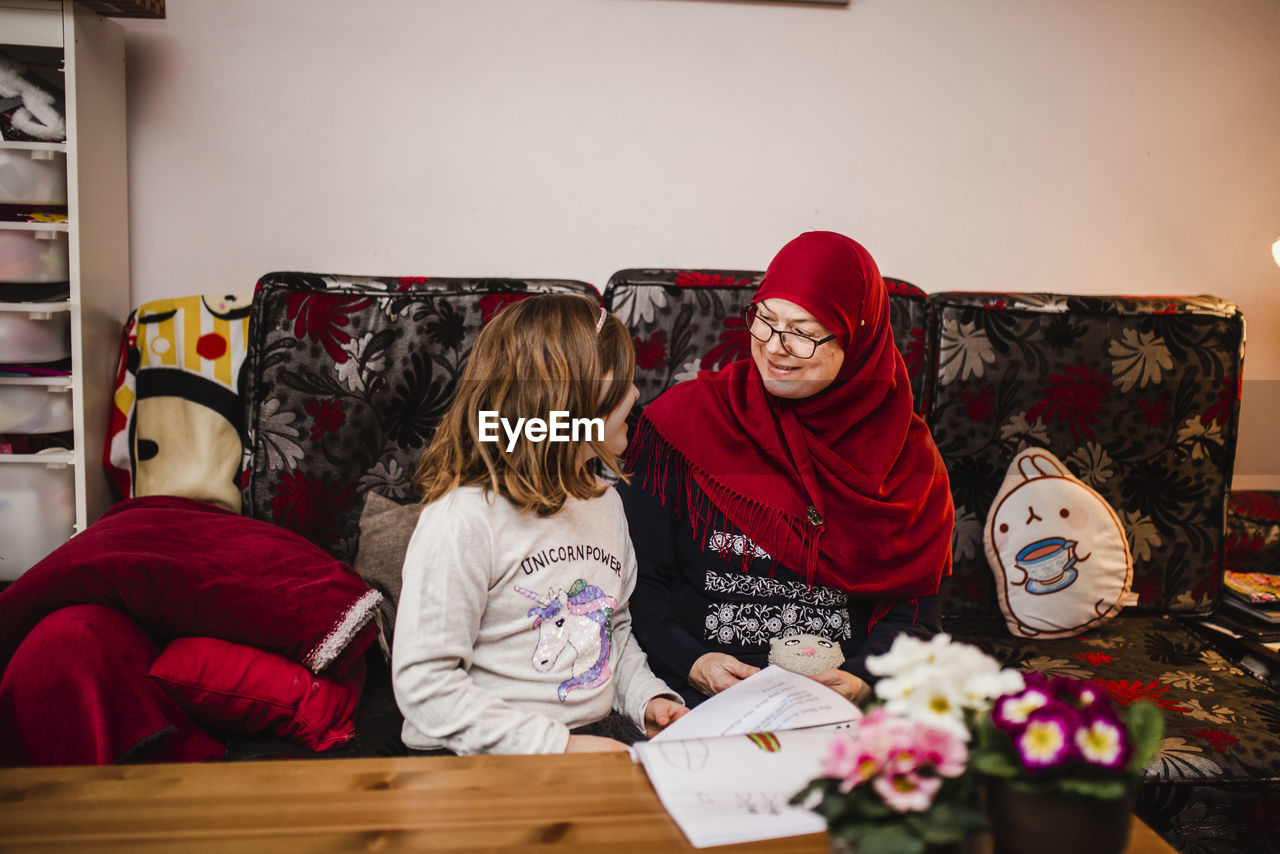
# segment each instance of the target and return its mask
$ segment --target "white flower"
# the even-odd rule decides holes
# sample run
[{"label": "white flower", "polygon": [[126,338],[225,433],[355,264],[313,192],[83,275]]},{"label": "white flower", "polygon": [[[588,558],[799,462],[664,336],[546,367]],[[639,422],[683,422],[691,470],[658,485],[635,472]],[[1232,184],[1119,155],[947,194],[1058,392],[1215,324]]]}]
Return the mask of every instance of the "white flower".
[{"label": "white flower", "polygon": [[1124,510],[1123,514],[1125,523],[1125,530],[1129,543],[1131,553],[1135,560],[1147,561],[1151,559],[1153,548],[1158,549],[1162,544],[1162,540],[1155,526],[1149,517],[1139,511],[1132,511]]},{"label": "white flower", "polygon": [[343,351],[347,353],[349,357],[346,361],[336,364],[337,379],[348,389],[353,392],[365,391],[367,375],[381,373],[385,367],[385,350],[366,362],[363,357],[374,333],[367,333],[359,339],[352,339],[342,346]]},{"label": "white flower", "polygon": [[701,369],[699,360],[692,360],[685,363],[673,376],[673,381],[677,383],[696,378]]},{"label": "white flower", "polygon": [[1113,357],[1112,364],[1113,381],[1124,392],[1131,391],[1136,385],[1141,387],[1160,382],[1164,371],[1172,368],[1173,364],[1168,348],[1154,332],[1139,332],[1131,327],[1122,330],[1122,340],[1111,340],[1107,352]]},{"label": "white flower", "polygon": [[303,450],[293,439],[300,437],[300,431],[292,425],[296,417],[296,413],[289,411],[280,411],[281,399],[271,398],[262,405],[257,432],[257,436],[266,455],[266,470],[293,470],[305,455]]},{"label": "white flower", "polygon": [[1074,663],[1067,659],[1052,658],[1046,655],[1041,655],[1027,660],[1021,665],[1028,670],[1050,676],[1070,676],[1085,679],[1092,678],[1094,672],[1086,667]]},{"label": "white flower", "polygon": [[898,634],[887,652],[867,657],[866,664],[868,671],[874,675],[881,676],[902,675],[921,666],[933,663],[951,643],[951,636],[946,633],[938,633],[927,641],[908,634]]},{"label": "white flower", "polygon": [[955,684],[944,678],[936,678],[913,692],[907,697],[898,700],[886,702],[885,707],[888,712],[918,721],[939,730],[946,732],[963,741],[970,741],[970,732],[965,724],[960,694]]},{"label": "white flower", "polygon": [[966,705],[971,708],[985,709],[994,699],[1007,694],[1021,693],[1026,685],[1021,672],[1011,669],[1002,669],[992,673],[978,673],[965,683],[965,695]]},{"label": "white flower", "polygon": [[1242,671],[1229,662],[1220,654],[1213,650],[1202,650],[1200,653],[1200,658],[1203,664],[1212,672],[1217,672],[1226,671],[1238,675],[1242,674]]},{"label": "white flower", "polygon": [[1186,714],[1193,719],[1216,725],[1237,723],[1236,714],[1230,709],[1220,704],[1215,704],[1210,708],[1205,708],[1201,703],[1200,699],[1195,698],[1181,701],[1181,705],[1186,709]]},{"label": "white flower", "polygon": [[1068,462],[1073,463],[1073,467],[1079,474],[1080,479],[1091,486],[1097,488],[1113,477],[1115,473],[1112,460],[1106,450],[1100,444],[1090,441],[1075,450],[1068,458]]},{"label": "white flower", "polygon": [[1178,431],[1177,439],[1180,446],[1187,449],[1191,458],[1196,460],[1205,459],[1208,455],[1205,449],[1206,444],[1221,446],[1223,442],[1220,428],[1216,421],[1205,426],[1199,417],[1192,417],[1186,421]]},{"label": "white flower", "polygon": [[1011,301],[1017,309],[1028,306],[1038,308],[1044,311],[1064,313],[1070,310],[1065,297],[1056,294],[1038,293],[1019,293]]},{"label": "white flower", "polygon": [[1019,412],[1012,415],[1007,422],[1001,426],[1000,435],[1002,441],[1007,442],[1016,439],[1024,440],[1028,444],[1048,446],[1049,439],[1046,425],[1039,422],[1029,423],[1025,412]]},{"label": "white flower", "polygon": [[632,286],[621,286],[613,292],[613,310],[626,327],[631,328],[641,320],[651,324],[655,315],[655,308],[664,308],[667,303],[665,291],[662,287]]},{"label": "white flower", "polygon": [[909,635],[897,635],[888,652],[867,658],[867,669],[880,677],[874,691],[890,713],[914,719],[968,740],[969,734],[965,721],[965,709],[985,711],[997,696],[1021,691],[1024,686],[1023,677],[1015,670],[1002,668],[995,659],[970,644],[953,642],[949,635],[941,633],[926,641]]},{"label": "white flower", "polygon": [[409,496],[407,472],[396,459],[390,458],[385,463],[379,462],[370,470],[360,478],[361,485],[367,490],[371,489],[382,493],[391,498],[400,498]]},{"label": "white flower", "polygon": [[973,377],[981,378],[984,374],[986,365],[996,363],[994,350],[984,330],[977,328],[976,323],[960,323],[955,317],[946,317],[942,324],[939,364],[941,371],[941,380],[944,384]]},{"label": "white flower", "polygon": [[1210,779],[1220,776],[1223,769],[1217,762],[1205,755],[1199,747],[1189,744],[1182,737],[1167,737],[1162,740],[1159,750],[1151,763],[1146,766],[1143,773],[1145,778],[1170,779],[1184,779],[1200,777]]},{"label": "white flower", "polygon": [[958,560],[977,557],[979,552],[983,534],[983,524],[972,511],[965,507],[957,507],[955,517],[953,536],[953,544],[954,558]]},{"label": "white flower", "polygon": [[878,697],[886,702],[891,703],[908,700],[920,687],[924,682],[927,674],[923,669],[914,674],[906,674],[899,676],[887,676],[882,678],[876,683],[875,692]]}]

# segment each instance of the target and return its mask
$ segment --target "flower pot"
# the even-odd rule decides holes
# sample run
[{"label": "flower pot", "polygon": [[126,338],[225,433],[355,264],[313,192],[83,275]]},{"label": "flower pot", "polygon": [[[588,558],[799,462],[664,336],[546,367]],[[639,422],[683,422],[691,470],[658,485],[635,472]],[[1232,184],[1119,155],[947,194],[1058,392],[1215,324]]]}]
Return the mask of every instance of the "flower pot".
[{"label": "flower pot", "polygon": [[[936,845],[930,845],[926,847],[926,854],[992,854],[989,846],[984,845],[985,834],[975,834],[962,841],[950,844]],[[829,854],[859,854],[860,850],[857,843],[849,840],[831,838],[829,845]]]},{"label": "flower pot", "polygon": [[987,804],[996,854],[1120,854],[1127,843],[1136,791],[1132,786],[1124,798],[1106,799],[1024,791],[1002,782],[992,782],[987,793]]}]

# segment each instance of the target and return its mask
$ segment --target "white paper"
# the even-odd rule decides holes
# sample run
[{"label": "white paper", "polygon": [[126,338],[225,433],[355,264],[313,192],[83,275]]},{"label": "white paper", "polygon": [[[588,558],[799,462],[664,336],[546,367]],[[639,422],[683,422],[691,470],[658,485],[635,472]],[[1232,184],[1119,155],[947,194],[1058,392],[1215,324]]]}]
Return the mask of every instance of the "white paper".
[{"label": "white paper", "polygon": [[774,733],[773,741],[742,735],[673,741],[652,741],[633,746],[665,808],[694,847],[707,847],[825,831],[825,819],[810,810],[788,804],[790,798],[821,773],[821,764],[834,733],[829,729],[810,729]]},{"label": "white paper", "polygon": [[632,747],[632,758],[642,763],[661,802],[693,846],[704,847],[819,832],[825,830],[825,820],[811,811],[789,805],[789,799],[819,774],[835,728],[854,724],[862,715],[856,706],[836,692],[809,678],[771,665],[729,689],[708,699],[653,739]]},{"label": "white paper", "polygon": [[662,741],[770,731],[788,730],[842,723],[860,718],[861,714],[857,707],[835,691],[810,678],[771,664],[730,688],[713,696],[654,737],[651,741]]}]

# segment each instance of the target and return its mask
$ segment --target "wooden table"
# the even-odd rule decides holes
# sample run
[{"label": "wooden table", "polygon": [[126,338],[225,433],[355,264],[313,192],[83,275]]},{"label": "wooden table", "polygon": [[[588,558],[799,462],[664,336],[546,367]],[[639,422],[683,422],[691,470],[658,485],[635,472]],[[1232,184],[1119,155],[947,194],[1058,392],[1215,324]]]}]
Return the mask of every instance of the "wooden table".
[{"label": "wooden table", "polygon": [[[561,846],[574,850],[671,852],[692,849],[663,809],[640,766],[621,753],[542,756],[438,757],[302,760],[240,763],[180,764],[0,770],[0,851],[37,852],[51,850],[218,852],[464,850]],[[726,851],[827,852],[827,834],[809,835],[716,849]],[[1173,852],[1155,833],[1135,818],[1128,853]]]}]

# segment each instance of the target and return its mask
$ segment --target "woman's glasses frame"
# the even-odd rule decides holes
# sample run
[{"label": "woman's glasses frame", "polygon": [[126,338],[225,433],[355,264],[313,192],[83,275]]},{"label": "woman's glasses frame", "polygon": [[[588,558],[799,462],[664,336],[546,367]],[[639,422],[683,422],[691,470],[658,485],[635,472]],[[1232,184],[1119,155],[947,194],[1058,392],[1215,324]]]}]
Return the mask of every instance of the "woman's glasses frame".
[{"label": "woman's glasses frame", "polygon": [[[758,317],[758,306],[753,303],[745,307],[742,314],[748,332],[756,340],[766,344],[776,333],[783,349],[793,357],[804,360],[812,358],[816,352],[817,347],[837,337],[833,334],[818,340],[800,333],[776,329]],[[757,330],[757,324],[769,332],[762,337]],[[793,350],[792,341],[796,342],[796,346]],[[808,352],[803,352],[807,346]]]}]

